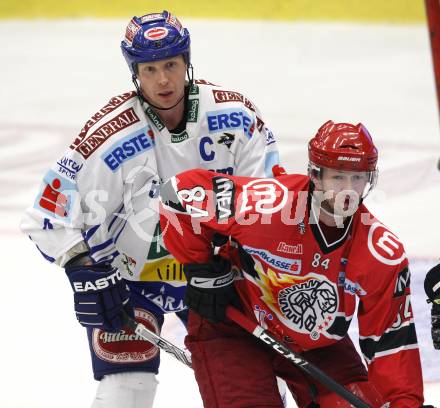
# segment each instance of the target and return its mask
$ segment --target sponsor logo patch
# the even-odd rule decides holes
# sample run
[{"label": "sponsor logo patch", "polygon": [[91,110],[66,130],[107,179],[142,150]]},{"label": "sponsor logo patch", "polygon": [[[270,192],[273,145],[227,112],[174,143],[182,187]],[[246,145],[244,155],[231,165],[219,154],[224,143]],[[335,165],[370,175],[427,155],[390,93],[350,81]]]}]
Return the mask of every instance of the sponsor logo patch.
[{"label": "sponsor logo patch", "polygon": [[109,138],[113,135],[135,123],[140,121],[133,108],[129,108],[105,123],[88,136],[79,144],[74,148],[86,159],[104,143]]},{"label": "sponsor logo patch", "polygon": [[189,95],[198,95],[199,93],[199,86],[193,83],[189,90]]},{"label": "sponsor logo patch", "polygon": [[276,179],[256,179],[243,186],[242,204],[240,211],[242,213],[249,211],[256,212],[262,214],[272,214],[281,210],[287,202],[288,196],[288,190],[286,186],[281,183]]},{"label": "sponsor logo patch", "polygon": [[163,241],[162,230],[161,232],[160,222],[158,222],[155,227],[153,239],[152,238],[147,258],[149,260],[156,259],[160,259],[170,254],[169,253],[166,249]]},{"label": "sponsor logo patch", "polygon": [[274,143],[275,143],[275,138],[272,132],[269,128],[266,127],[265,129],[266,137],[266,146],[268,146]]},{"label": "sponsor logo patch", "polygon": [[69,221],[71,208],[76,194],[76,188],[75,184],[57,174],[50,169],[46,174],[39,194],[38,194],[33,207],[42,211],[50,216]]},{"label": "sponsor logo patch", "polygon": [[148,40],[155,41],[160,40],[164,38],[168,35],[168,29],[164,27],[153,27],[144,32],[144,37]]},{"label": "sponsor logo patch", "polygon": [[165,128],[165,126],[157,114],[149,107],[144,111],[151,120],[157,129],[160,131]]},{"label": "sponsor logo patch", "polygon": [[148,14],[141,17],[141,20],[142,24],[147,22],[151,22],[161,20],[163,19],[163,17],[162,13],[151,13],[153,14]]},{"label": "sponsor logo patch", "polygon": [[[94,352],[99,359],[112,363],[121,364],[142,363],[150,360],[157,356],[159,352],[158,348],[149,342],[143,339],[138,335],[129,329],[124,329],[116,333],[105,332],[99,329],[94,329],[92,335],[92,344]],[[159,325],[154,315],[146,310],[136,308],[134,311],[136,321],[143,324],[147,328],[157,334],[159,334]]]},{"label": "sponsor logo patch", "polygon": [[140,280],[148,282],[177,282],[186,283],[186,279],[185,275],[183,271],[183,265],[176,260],[171,258],[164,258],[153,262],[149,262],[145,264],[142,271],[140,275]]},{"label": "sponsor logo patch", "polygon": [[179,33],[182,33],[183,29],[182,25],[178,19],[175,16],[171,14],[169,14],[166,21],[169,25],[173,26]]},{"label": "sponsor logo patch", "polygon": [[197,122],[198,116],[199,104],[199,100],[197,99],[190,99],[189,98],[188,103],[187,122]]},{"label": "sponsor logo patch", "polygon": [[374,222],[370,227],[368,235],[368,247],[372,255],[379,261],[384,264],[392,266],[400,264],[406,257],[403,246],[399,239],[393,234],[382,224],[378,222]]},{"label": "sponsor logo patch", "polygon": [[214,99],[216,103],[233,102],[241,102],[249,109],[254,112],[256,111],[255,105],[248,99],[244,97],[241,93],[233,91],[219,90],[213,90]]},{"label": "sponsor logo patch", "polygon": [[223,177],[215,177],[212,179],[213,185],[213,190],[215,198],[216,217],[217,221],[220,221],[232,217],[235,213],[234,199],[235,195],[235,188],[234,183],[230,179]]},{"label": "sponsor logo patch", "polygon": [[132,43],[133,39],[137,33],[141,28],[141,26],[139,25],[132,19],[127,26],[125,36],[125,42],[126,42],[128,46],[132,46]]},{"label": "sponsor logo patch", "polygon": [[189,136],[185,129],[184,131],[179,134],[171,134],[171,143],[179,143],[184,141],[188,139],[189,137]]},{"label": "sponsor logo patch", "polygon": [[58,169],[58,173],[59,173],[66,176],[72,180],[75,180],[76,178],[77,173],[82,169],[83,165],[83,164],[79,165],[76,161],[70,158],[66,157],[62,157],[61,159],[57,161]]},{"label": "sponsor logo patch", "polygon": [[[162,285],[159,281],[157,285],[155,282],[151,282],[148,289],[142,289],[141,295],[150,301],[156,306],[165,312],[177,312],[186,309],[185,305],[183,303],[183,295],[182,291],[183,287],[178,288],[172,297],[169,290],[177,289],[165,282]],[[149,293],[147,290],[153,290]],[[159,290],[158,284],[161,288]]]},{"label": "sponsor logo patch", "polygon": [[96,123],[121,105],[126,101],[136,96],[136,92],[133,91],[117,96],[113,98],[100,110],[92,116],[90,120],[88,120],[83,128],[80,132],[78,136],[70,146],[70,149],[75,150],[81,143],[86,136],[89,129]]},{"label": "sponsor logo patch", "polygon": [[234,134],[225,132],[223,135],[221,135],[217,143],[225,145],[229,150],[230,148],[233,143],[235,139],[235,135]]},{"label": "sponsor logo patch", "polygon": [[134,270],[136,267],[136,265],[137,263],[135,259],[131,257],[124,253],[122,253],[121,256],[121,263],[123,264],[124,270],[129,276],[134,276]]},{"label": "sponsor logo patch", "polygon": [[301,259],[290,259],[278,256],[266,250],[258,248],[254,248],[247,246],[243,246],[243,248],[246,252],[252,256],[257,256],[261,260],[272,267],[278,270],[290,273],[296,275],[300,274],[301,270]]},{"label": "sponsor logo patch", "polygon": [[393,297],[399,297],[404,295],[405,293],[406,287],[407,289],[410,285],[410,273],[409,268],[404,268],[401,272],[400,271],[396,280],[395,288]]},{"label": "sponsor logo patch", "polygon": [[112,172],[116,172],[123,163],[135,157],[145,151],[151,150],[154,146],[154,141],[149,137],[147,128],[143,128],[137,132],[135,132],[119,140],[115,143],[101,155],[101,158],[110,169]]},{"label": "sponsor logo patch", "polygon": [[303,253],[303,245],[301,244],[293,245],[289,245],[284,242],[281,242],[278,244],[277,251],[286,253],[291,254],[298,255],[302,255]]},{"label": "sponsor logo patch", "polygon": [[243,129],[245,133],[249,138],[252,136],[254,128],[254,124],[251,118],[245,111],[238,109],[226,109],[224,110],[207,112],[207,118],[209,133],[214,133],[219,132],[230,129]]},{"label": "sponsor logo patch", "polygon": [[338,286],[343,287],[345,292],[352,294],[353,295],[364,296],[368,293],[360,286],[360,284],[356,282],[352,282],[352,281],[346,278],[345,272],[339,272],[338,281]]},{"label": "sponsor logo patch", "polygon": [[244,98],[242,94],[237,92],[232,91],[220,90],[213,90],[214,99],[216,103],[233,102],[243,102]]}]

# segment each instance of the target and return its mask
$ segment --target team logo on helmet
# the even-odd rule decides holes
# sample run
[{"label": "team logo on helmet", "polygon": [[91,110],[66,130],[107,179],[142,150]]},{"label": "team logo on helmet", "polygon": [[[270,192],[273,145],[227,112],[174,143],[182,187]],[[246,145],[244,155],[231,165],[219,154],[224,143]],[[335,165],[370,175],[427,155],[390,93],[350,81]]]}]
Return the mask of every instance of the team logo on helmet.
[{"label": "team logo on helmet", "polygon": [[132,75],[137,76],[137,64],[142,63],[162,60],[182,55],[186,63],[190,64],[190,36],[188,30],[184,28],[177,18],[173,16],[165,10],[163,13],[158,13],[148,14],[141,17],[133,17],[128,26],[126,32],[124,39],[121,43],[121,49]]},{"label": "team logo on helmet", "polygon": [[168,35],[168,29],[165,27],[153,27],[144,32],[144,36],[146,39],[154,41],[160,40],[164,38]]}]

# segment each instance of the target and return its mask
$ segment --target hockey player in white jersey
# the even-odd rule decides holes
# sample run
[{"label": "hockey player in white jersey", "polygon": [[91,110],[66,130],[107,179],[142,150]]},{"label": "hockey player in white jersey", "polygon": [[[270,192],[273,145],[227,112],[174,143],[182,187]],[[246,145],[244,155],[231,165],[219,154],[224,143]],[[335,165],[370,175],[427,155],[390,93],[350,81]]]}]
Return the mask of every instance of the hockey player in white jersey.
[{"label": "hockey player in white jersey", "polygon": [[255,105],[241,93],[218,86],[203,80],[193,80],[190,53],[190,35],[176,17],[166,11],[133,18],[128,24],[121,48],[131,73],[137,92],[127,92],[113,98],[90,118],[64,154],[57,158],[44,177],[39,193],[23,218],[21,228],[32,240],[45,258],[65,269],[74,293],[74,306],[78,320],[87,330],[95,379],[101,382],[92,408],[152,407],[157,383],[155,378],[159,365],[159,350],[122,327],[121,314],[123,309],[156,333],[160,332],[165,313],[175,312],[185,321],[186,312],[182,300],[186,282],[181,265],[168,253],[161,239],[158,211],[158,194],[161,183],[177,173],[193,168],[202,168],[230,174],[249,176],[271,176],[271,167],[279,162],[275,140]]}]

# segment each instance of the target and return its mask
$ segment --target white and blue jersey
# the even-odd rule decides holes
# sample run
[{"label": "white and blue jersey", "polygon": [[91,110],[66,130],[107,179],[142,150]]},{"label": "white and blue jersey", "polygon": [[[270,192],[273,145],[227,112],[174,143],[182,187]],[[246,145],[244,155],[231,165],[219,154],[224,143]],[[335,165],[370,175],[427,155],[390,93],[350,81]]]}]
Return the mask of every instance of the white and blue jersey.
[{"label": "white and blue jersey", "polygon": [[279,163],[278,151],[275,139],[255,105],[241,93],[225,89],[202,80],[196,80],[190,88],[186,108],[186,129],[179,133],[170,133],[154,110],[146,102],[142,103],[133,91],[117,96],[90,118],[63,156],[58,159],[46,174],[34,203],[27,209],[21,225],[23,232],[29,235],[45,258],[62,266],[74,255],[88,249],[95,261],[110,260],[119,268],[124,278],[129,280],[137,296],[145,301],[155,313],[177,312],[185,309],[182,300],[186,282],[181,265],[167,251],[162,241],[158,211],[158,194],[161,183],[180,172],[194,168],[201,168],[232,175],[267,177],[272,175],[272,166]]}]

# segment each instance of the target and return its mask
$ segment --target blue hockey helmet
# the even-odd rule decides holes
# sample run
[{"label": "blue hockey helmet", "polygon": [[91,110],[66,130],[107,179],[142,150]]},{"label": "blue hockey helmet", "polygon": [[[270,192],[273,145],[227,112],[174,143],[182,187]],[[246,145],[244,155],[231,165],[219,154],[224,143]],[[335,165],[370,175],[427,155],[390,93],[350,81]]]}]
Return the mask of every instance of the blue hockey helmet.
[{"label": "blue hockey helmet", "polygon": [[126,30],[125,37],[121,44],[122,52],[133,75],[137,77],[137,63],[157,61],[174,57],[178,55],[183,55],[185,62],[190,66],[190,36],[188,30],[184,28],[177,18],[167,11],[160,13],[147,14],[141,17],[134,16],[128,24]]}]

